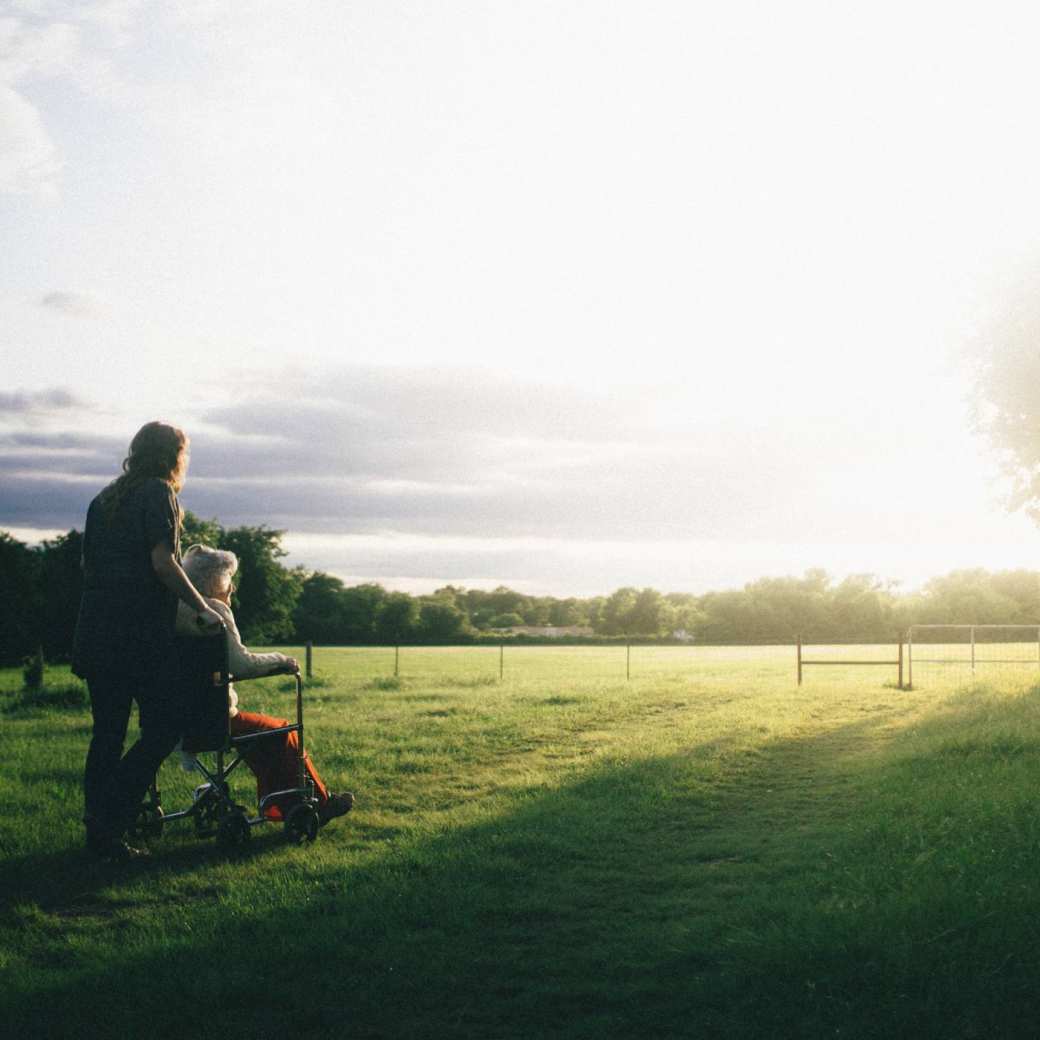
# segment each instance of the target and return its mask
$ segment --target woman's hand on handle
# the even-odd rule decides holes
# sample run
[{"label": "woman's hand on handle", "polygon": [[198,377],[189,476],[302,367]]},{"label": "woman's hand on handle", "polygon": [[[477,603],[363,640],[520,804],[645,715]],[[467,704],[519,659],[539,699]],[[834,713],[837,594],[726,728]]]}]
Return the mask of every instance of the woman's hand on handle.
[{"label": "woman's hand on handle", "polygon": [[208,634],[215,634],[224,628],[224,620],[221,615],[207,605],[205,610],[197,612],[196,617],[196,623],[200,630]]}]

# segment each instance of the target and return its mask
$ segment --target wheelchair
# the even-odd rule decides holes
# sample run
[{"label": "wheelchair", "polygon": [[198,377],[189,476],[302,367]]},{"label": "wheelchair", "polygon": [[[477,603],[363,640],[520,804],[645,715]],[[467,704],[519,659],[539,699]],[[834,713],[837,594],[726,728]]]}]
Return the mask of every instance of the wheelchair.
[{"label": "wheelchair", "polygon": [[[171,813],[163,810],[157,778],[153,780],[130,830],[133,837],[160,837],[167,823],[189,819],[199,837],[215,836],[218,845],[227,850],[241,849],[250,839],[254,827],[275,821],[266,811],[271,804],[287,797],[295,803],[281,815],[287,839],[295,844],[314,841],[319,829],[318,800],[305,767],[302,679],[299,674],[284,671],[267,674],[294,674],[296,689],[296,722],[284,727],[235,737],[230,734],[229,687],[232,682],[243,682],[229,674],[227,636],[223,630],[217,634],[176,638],[174,650],[174,680],[183,694],[187,711],[181,749],[195,756],[195,766],[207,781],[195,788],[191,806]],[[228,778],[244,760],[241,752],[249,743],[294,732],[298,733],[297,786],[268,793],[259,799],[255,816],[233,799]],[[198,756],[205,753],[214,755],[209,767]]]}]

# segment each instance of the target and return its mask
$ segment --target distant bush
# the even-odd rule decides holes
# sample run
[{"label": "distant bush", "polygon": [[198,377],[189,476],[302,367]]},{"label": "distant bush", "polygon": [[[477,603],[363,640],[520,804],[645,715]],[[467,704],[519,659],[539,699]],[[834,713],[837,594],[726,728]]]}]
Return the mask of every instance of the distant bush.
[{"label": "distant bush", "polygon": [[36,653],[26,658],[23,664],[23,677],[24,689],[28,692],[38,692],[43,688],[45,665],[42,647],[38,647]]}]

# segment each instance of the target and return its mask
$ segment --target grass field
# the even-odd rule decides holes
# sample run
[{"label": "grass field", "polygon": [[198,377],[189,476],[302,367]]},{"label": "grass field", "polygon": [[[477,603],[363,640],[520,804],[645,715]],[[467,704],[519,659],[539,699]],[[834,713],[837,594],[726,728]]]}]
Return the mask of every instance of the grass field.
[{"label": "grass field", "polygon": [[[790,647],[735,653],[632,648],[633,680],[625,682],[623,647],[507,650],[503,682],[492,650],[408,650],[394,680],[392,651],[320,651],[307,703],[309,749],[331,788],[356,791],[356,812],[326,828],[312,846],[290,847],[274,825],[256,832],[247,851],[230,859],[188,832],[169,827],[146,866],[98,866],[82,854],[80,775],[89,733],[89,714],[67,693],[50,703],[20,694],[21,672],[0,672],[3,890],[0,899],[0,1016],[11,1036],[476,1038],[695,1037],[1034,1037],[1040,1008],[1040,691],[1033,669],[1000,671],[989,684],[964,685],[963,669],[909,692],[896,689],[894,670],[834,667],[810,672],[799,689]],[[241,685],[242,706],[290,714],[289,684],[276,679]],[[161,777],[166,808],[184,807],[193,781],[168,762]],[[50,672],[49,682],[60,689],[69,676]]]}]

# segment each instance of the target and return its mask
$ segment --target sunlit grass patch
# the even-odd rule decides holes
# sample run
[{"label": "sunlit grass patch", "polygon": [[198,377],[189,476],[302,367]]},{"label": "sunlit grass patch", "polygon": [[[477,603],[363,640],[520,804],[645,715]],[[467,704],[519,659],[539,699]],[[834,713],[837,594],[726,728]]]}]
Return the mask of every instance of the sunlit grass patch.
[{"label": "sunlit grass patch", "polygon": [[406,679],[398,676],[387,676],[385,677],[377,677],[368,681],[364,684],[364,688],[369,690],[398,691],[407,688],[408,684]]}]

